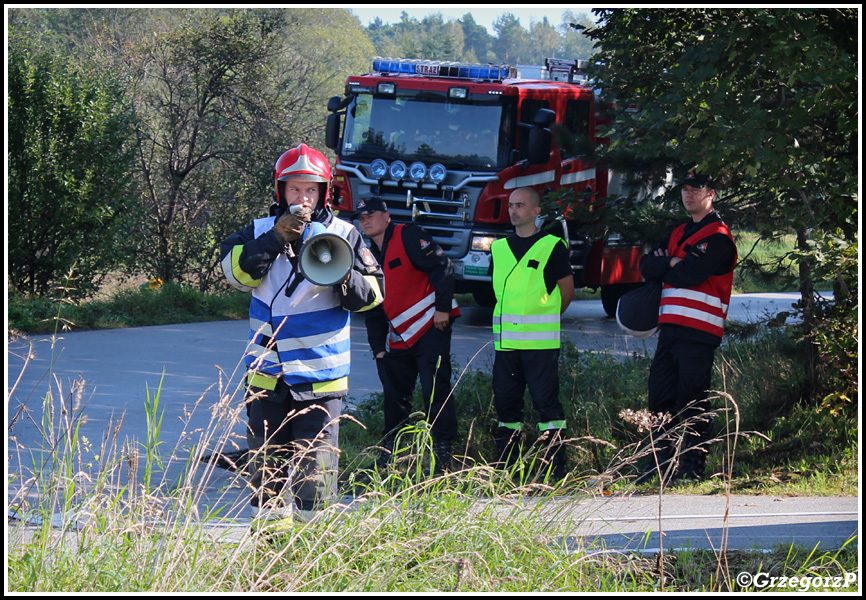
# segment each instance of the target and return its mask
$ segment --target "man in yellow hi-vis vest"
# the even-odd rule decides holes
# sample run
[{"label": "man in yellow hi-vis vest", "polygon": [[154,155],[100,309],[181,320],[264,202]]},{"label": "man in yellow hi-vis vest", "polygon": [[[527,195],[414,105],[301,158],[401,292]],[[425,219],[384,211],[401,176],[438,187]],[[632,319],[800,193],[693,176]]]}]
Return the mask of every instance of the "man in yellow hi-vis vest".
[{"label": "man in yellow hi-vis vest", "polygon": [[538,429],[546,439],[545,458],[549,463],[554,479],[562,479],[565,475],[565,454],[562,445],[565,416],[559,397],[558,366],[560,343],[560,317],[574,297],[574,285],[568,250],[562,239],[541,231],[536,223],[541,211],[539,194],[531,188],[519,188],[512,193],[508,202],[509,215],[516,234],[506,239],[497,240],[491,247],[491,272],[496,301],[493,318],[493,328],[496,352],[493,373],[494,402],[499,422],[496,437],[500,466],[510,468],[519,457],[524,416],[523,396],[527,386],[540,418]]}]

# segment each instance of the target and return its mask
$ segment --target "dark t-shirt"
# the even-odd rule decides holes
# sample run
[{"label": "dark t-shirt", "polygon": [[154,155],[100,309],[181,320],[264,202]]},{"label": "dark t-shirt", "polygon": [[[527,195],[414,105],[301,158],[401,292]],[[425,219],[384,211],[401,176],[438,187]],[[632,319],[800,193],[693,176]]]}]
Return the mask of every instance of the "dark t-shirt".
[{"label": "dark t-shirt", "polygon": [[[569,252],[564,243],[557,243],[554,248],[544,270],[544,279],[548,293],[552,292],[559,280],[573,273],[569,259]],[[510,249],[515,258],[519,262],[535,243],[548,234],[542,230],[533,235],[525,238],[513,235],[506,239]],[[492,261],[488,273],[492,277],[494,265]]]}]

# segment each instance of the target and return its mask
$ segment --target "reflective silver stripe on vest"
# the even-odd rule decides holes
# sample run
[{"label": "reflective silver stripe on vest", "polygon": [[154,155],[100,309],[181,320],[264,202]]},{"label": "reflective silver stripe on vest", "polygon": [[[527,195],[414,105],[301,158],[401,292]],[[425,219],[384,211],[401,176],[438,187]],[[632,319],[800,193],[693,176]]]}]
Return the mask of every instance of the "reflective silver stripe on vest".
[{"label": "reflective silver stripe on vest", "polygon": [[411,340],[413,336],[417,334],[433,317],[435,311],[435,307],[430,307],[423,316],[414,323],[408,329],[401,333],[400,332],[396,332],[392,329],[390,333],[391,339],[396,342],[403,340]]},{"label": "reflective silver stripe on vest", "polygon": [[273,337],[273,331],[270,323],[258,319],[250,318],[249,320],[251,329],[257,333],[269,338]]},{"label": "reflective silver stripe on vest", "polygon": [[350,355],[344,353],[318,359],[310,359],[302,361],[292,361],[281,363],[281,367],[284,374],[297,373],[310,373],[329,369],[350,364]]},{"label": "reflective silver stripe on vest", "polygon": [[[253,368],[275,366],[279,366],[283,374],[300,373],[312,373],[350,364],[350,354],[343,353],[316,359],[307,359],[303,361],[298,360],[278,363],[273,360],[268,360],[268,355],[273,355],[273,359],[277,359],[277,353],[266,350],[262,347],[253,345],[246,354],[261,359],[253,364]],[[263,364],[262,360],[268,364]]]},{"label": "reflective silver stripe on vest", "polygon": [[669,305],[660,306],[660,316],[665,315],[670,315],[688,318],[704,322],[717,327],[724,327],[725,318],[696,308],[691,308],[678,305]]},{"label": "reflective silver stripe on vest", "polygon": [[[432,321],[436,309],[435,305],[429,307],[425,313],[407,329],[401,333],[396,331],[397,323],[392,322],[392,327],[389,331],[389,339],[394,343],[410,341],[419,331]],[[452,303],[451,310],[454,310],[458,306],[455,298],[452,298]],[[401,323],[406,321],[404,319]],[[417,311],[412,314],[414,315]]]},{"label": "reflective silver stripe on vest", "polygon": [[559,314],[553,315],[527,315],[505,314],[506,315],[494,316],[494,324],[501,325],[502,322],[519,325],[556,324],[559,324],[560,318]]},{"label": "reflective silver stripe on vest", "polygon": [[683,299],[702,303],[714,308],[720,309],[723,313],[727,314],[729,305],[722,302],[721,299],[715,296],[693,290],[678,288],[665,288],[662,292],[662,299],[668,298],[679,299]]},{"label": "reflective silver stripe on vest", "polygon": [[392,326],[396,329],[422,311],[428,309],[429,306],[435,302],[435,291],[422,299],[414,305],[405,310],[399,315],[391,321]]},{"label": "reflective silver stripe on vest", "polygon": [[309,336],[301,338],[277,339],[277,349],[281,352],[286,352],[298,349],[302,349],[313,348],[343,341],[350,339],[350,328],[343,328],[338,330]]},{"label": "reflective silver stripe on vest", "polygon": [[560,331],[551,332],[547,331],[535,332],[521,332],[507,331],[501,331],[501,340],[522,341],[545,341],[560,340]]}]

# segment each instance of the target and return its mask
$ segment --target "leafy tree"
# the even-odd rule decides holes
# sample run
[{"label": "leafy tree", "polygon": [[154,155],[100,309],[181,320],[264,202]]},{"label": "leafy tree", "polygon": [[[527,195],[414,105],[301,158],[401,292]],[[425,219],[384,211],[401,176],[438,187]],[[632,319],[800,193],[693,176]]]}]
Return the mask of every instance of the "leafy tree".
[{"label": "leafy tree", "polygon": [[498,59],[504,63],[511,64],[526,63],[529,55],[529,35],[515,15],[506,12],[499,16],[493,23],[493,27],[496,37],[493,43],[493,47]]},{"label": "leafy tree", "polygon": [[[276,126],[276,145],[263,147],[272,164],[283,150],[303,142],[324,151],[324,124],[328,114],[327,101],[331,96],[344,93],[346,75],[359,73],[370,68],[372,57],[377,53],[356,18],[346,9],[286,9],[286,26],[280,36],[284,38],[284,45],[272,61],[276,72],[276,112],[271,119]],[[283,149],[275,152],[275,148]]]},{"label": "leafy tree", "polygon": [[524,59],[527,64],[532,64],[543,65],[546,58],[555,57],[559,56],[558,51],[562,43],[561,35],[545,16],[540,22],[532,21],[528,31],[528,53]]},{"label": "leafy tree", "polygon": [[[691,167],[715,175],[721,185],[719,205],[730,222],[759,230],[766,238],[797,231],[800,288],[807,354],[806,368],[813,384],[821,383],[821,374],[813,371],[820,364],[844,375],[845,388],[832,390],[825,398],[856,398],[856,364],[851,361],[857,338],[858,153],[857,140],[858,94],[858,15],[856,9],[609,9],[595,11],[599,24],[585,31],[597,47],[593,77],[608,99],[617,103],[612,110],[608,164],[628,167],[652,178],[671,168],[678,174]],[[823,318],[829,307],[817,304],[813,282],[821,274],[834,280],[836,294],[832,320]],[[844,349],[832,349],[826,341],[829,326],[846,330]]]},{"label": "leafy tree", "polygon": [[588,58],[592,51],[589,40],[569,26],[570,22],[593,23],[584,14],[576,16],[570,11],[563,11],[563,23],[557,28],[545,18],[538,22],[533,21],[527,31],[513,14],[505,12],[493,24],[494,35],[476,22],[470,11],[459,19],[446,22],[440,13],[431,14],[420,21],[411,17],[403,10],[397,23],[388,26],[378,17],[365,30],[378,55],[411,58],[428,58],[436,60],[459,60],[467,62],[523,64],[541,64],[546,57]]},{"label": "leafy tree", "polygon": [[462,25],[453,20],[445,22],[441,14],[437,13],[427,16],[420,22],[424,32],[419,42],[421,46],[420,51],[420,57],[437,57],[441,60],[448,60],[457,61],[462,59],[464,47],[464,37]]},{"label": "leafy tree", "polygon": [[464,34],[462,26],[454,20],[446,22],[440,12],[425,16],[421,21],[410,17],[403,11],[399,22],[393,25],[384,25],[378,17],[367,29],[367,34],[375,46],[377,55],[407,58],[446,60],[461,60],[463,56]]},{"label": "leafy tree", "polygon": [[152,23],[150,36],[129,38],[119,31],[106,36],[105,55],[126,78],[139,113],[139,213],[135,223],[139,259],[136,267],[165,281],[190,282],[205,291],[222,280],[218,267],[218,243],[229,233],[265,211],[271,199],[273,163],[283,151],[302,142],[322,148],[327,99],[343,89],[346,74],[364,67],[373,51],[356,18],[343,9],[288,9],[224,10],[196,9],[171,11]]},{"label": "leafy tree", "polygon": [[399,45],[394,38],[394,34],[391,27],[384,24],[381,18],[377,17],[366,29],[366,34],[373,45],[377,55],[387,57],[399,57],[402,51],[399,49]]},{"label": "leafy tree", "polygon": [[26,29],[10,29],[8,68],[8,214],[9,282],[13,290],[41,296],[56,295],[63,286],[65,297],[82,298],[93,294],[106,274],[124,259],[117,242],[129,233],[130,196],[126,193],[133,169],[133,112],[118,81],[83,59],[79,64],[52,49],[55,43]]},{"label": "leafy tree", "polygon": [[166,24],[143,40],[127,40],[118,56],[127,76],[139,116],[139,161],[141,168],[141,213],[136,228],[142,261],[149,272],[165,281],[183,281],[216,243],[208,233],[209,199],[222,193],[233,196],[235,185],[219,190],[220,182],[234,182],[227,171],[244,165],[253,136],[260,131],[260,120],[273,96],[264,90],[264,81],[269,74],[268,63],[276,51],[283,20],[279,11],[227,11],[194,10],[182,13],[179,25]]},{"label": "leafy tree", "polygon": [[593,27],[594,23],[589,16],[583,13],[576,14],[569,10],[565,10],[563,14],[561,23],[558,29],[561,36],[561,43],[559,53],[557,56],[565,58],[586,60],[590,58],[594,52],[592,41],[579,28]]},{"label": "leafy tree", "polygon": [[492,37],[485,27],[476,23],[471,13],[466,13],[458,22],[462,28],[464,41],[464,52],[463,59],[467,62],[492,62],[496,59],[490,56],[490,49],[492,41]]}]

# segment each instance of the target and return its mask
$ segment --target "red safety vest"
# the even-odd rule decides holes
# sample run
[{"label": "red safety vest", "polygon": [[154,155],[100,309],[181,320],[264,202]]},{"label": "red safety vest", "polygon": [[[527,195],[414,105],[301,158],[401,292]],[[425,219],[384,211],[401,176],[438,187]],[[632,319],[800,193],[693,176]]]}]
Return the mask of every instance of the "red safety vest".
[{"label": "red safety vest", "polygon": [[[713,334],[721,338],[724,331],[724,324],[728,311],[732,289],[733,268],[725,275],[712,276],[696,287],[692,288],[679,288],[664,284],[659,312],[659,324],[673,324],[686,326]],[[685,224],[674,230],[669,241],[668,254],[673,257],[686,258],[686,248],[698,244],[701,240],[718,233],[723,233],[733,240],[729,229],[723,222],[716,222],[702,228],[686,240],[680,243],[685,228]],[[735,254],[734,265],[737,259]]]},{"label": "red safety vest", "polygon": [[[388,339],[389,349],[412,347],[432,326],[435,309],[435,290],[427,274],[416,269],[412,264],[405,250],[402,237],[403,224],[396,225],[387,247],[382,267],[385,281],[385,296],[382,307],[391,324]],[[452,296],[452,308],[449,314],[453,317],[461,315],[456,300]]]}]

